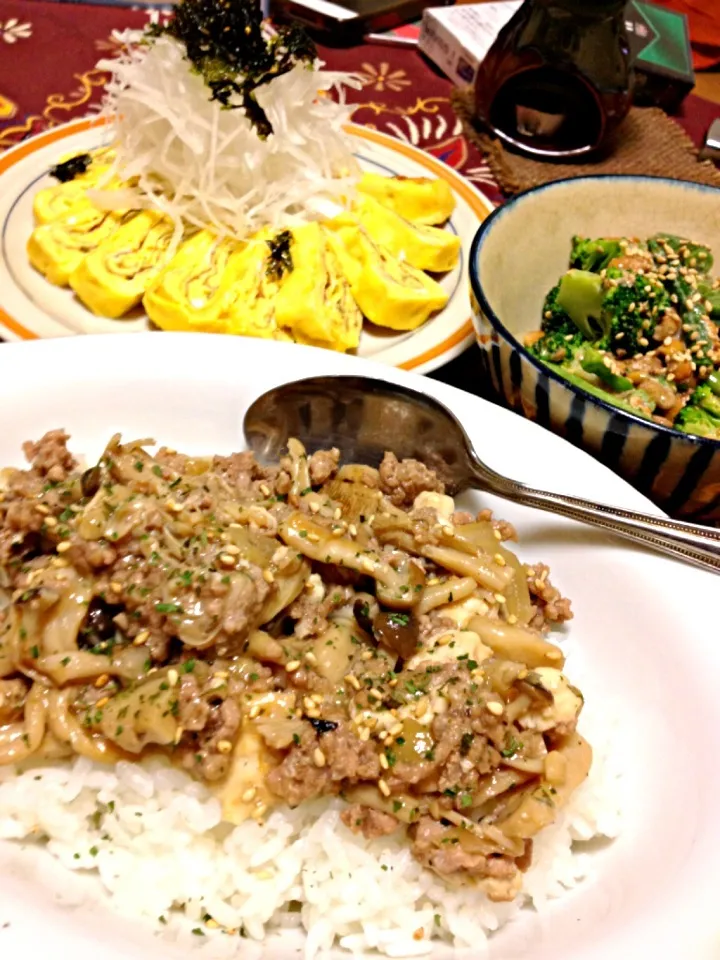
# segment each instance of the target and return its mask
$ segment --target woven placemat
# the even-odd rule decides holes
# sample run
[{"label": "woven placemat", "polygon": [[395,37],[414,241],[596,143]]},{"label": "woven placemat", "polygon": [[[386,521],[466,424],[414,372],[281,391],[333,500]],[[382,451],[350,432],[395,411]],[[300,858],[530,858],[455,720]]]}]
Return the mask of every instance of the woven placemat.
[{"label": "woven placemat", "polygon": [[473,121],[473,91],[455,89],[452,95],[453,108],[463,122],[465,135],[486,155],[491,171],[502,190],[508,194],[514,194],[548,182],[593,174],[629,174],[662,176],[720,187],[720,172],[710,160],[698,160],[696,148],[686,133],[659,108],[632,108],[628,116],[618,129],[602,154],[592,162],[586,158],[573,162],[538,161],[507,150],[500,140],[477,127]]}]

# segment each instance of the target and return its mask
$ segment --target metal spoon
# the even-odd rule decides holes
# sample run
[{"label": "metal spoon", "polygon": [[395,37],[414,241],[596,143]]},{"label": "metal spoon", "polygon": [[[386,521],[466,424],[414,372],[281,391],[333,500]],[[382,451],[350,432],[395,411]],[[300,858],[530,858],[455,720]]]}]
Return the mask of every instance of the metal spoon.
[{"label": "metal spoon", "polygon": [[532,488],[498,474],[481,461],[458,420],[441,403],[411,388],[371,378],[351,376],[326,376],[299,380],[270,390],[252,403],[244,418],[245,440],[261,462],[278,462],[289,437],[297,437],[310,453],[335,446],[341,449],[344,461],[379,465],[386,451],[393,451],[398,459],[416,458],[434,469],[443,481],[452,496],[468,488],[481,489],[515,502],[587,523],[720,574],[720,531]]}]

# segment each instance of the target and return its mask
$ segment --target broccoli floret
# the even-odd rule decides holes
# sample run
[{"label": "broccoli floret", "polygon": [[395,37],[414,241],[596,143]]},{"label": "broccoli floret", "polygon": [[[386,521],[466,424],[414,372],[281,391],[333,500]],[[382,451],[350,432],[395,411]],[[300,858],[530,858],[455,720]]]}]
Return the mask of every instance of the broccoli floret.
[{"label": "broccoli floret", "polygon": [[680,411],[674,422],[674,428],[686,433],[712,439],[720,440],[720,420],[703,408],[691,402]]},{"label": "broccoli floret", "polygon": [[716,418],[720,419],[720,397],[715,393],[711,384],[705,381],[696,388],[691,399],[692,405],[698,406]]},{"label": "broccoli floret", "polygon": [[651,341],[648,335],[666,308],[670,306],[670,300],[667,292],[661,284],[644,276],[636,276],[632,283],[624,282],[609,286],[603,301],[603,311],[609,324],[608,346],[614,352],[630,356],[650,350]]},{"label": "broccoli floret", "polygon": [[558,363],[570,358],[583,340],[582,335],[566,312],[560,305],[557,298],[560,284],[556,284],[548,293],[543,306],[543,317],[541,325],[543,336],[530,345],[530,352],[543,361]]},{"label": "broccoli floret", "polygon": [[699,385],[694,391],[688,403],[679,413],[674,424],[677,429],[687,433],[720,440],[720,397],[715,389],[714,375],[710,376],[709,380]]},{"label": "broccoli floret", "polygon": [[599,272],[607,267],[612,260],[621,255],[622,251],[618,240],[601,238],[593,240],[577,236],[573,237],[570,261],[570,267],[586,271]]},{"label": "broccoli floret", "polygon": [[695,243],[673,235],[658,234],[648,240],[648,247],[653,256],[661,263],[667,262],[669,258],[668,250],[679,259],[682,265],[692,267],[700,273],[709,273],[713,265],[713,257],[710,248],[702,244]]},{"label": "broccoli floret", "polygon": [[602,278],[597,274],[587,271],[572,269],[561,278],[557,295],[557,301],[586,339],[593,341],[607,334],[608,330],[603,317],[603,303],[604,295]]}]

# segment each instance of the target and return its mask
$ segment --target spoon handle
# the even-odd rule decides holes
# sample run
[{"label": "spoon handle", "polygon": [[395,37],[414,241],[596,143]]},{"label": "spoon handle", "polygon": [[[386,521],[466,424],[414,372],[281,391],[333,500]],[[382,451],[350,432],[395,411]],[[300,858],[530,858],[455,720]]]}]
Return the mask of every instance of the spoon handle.
[{"label": "spoon handle", "polygon": [[544,510],[599,527],[620,536],[694,564],[706,570],[720,574],[720,531],[690,523],[640,513],[568,496],[536,490],[519,483],[510,483],[493,486],[493,492],[519,503]]}]

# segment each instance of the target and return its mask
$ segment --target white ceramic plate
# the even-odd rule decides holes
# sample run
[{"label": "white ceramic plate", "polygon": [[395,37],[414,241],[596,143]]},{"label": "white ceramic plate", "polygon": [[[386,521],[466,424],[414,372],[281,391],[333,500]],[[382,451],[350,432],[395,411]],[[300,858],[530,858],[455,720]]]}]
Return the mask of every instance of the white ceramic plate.
[{"label": "white ceramic plate", "polygon": [[[518,527],[521,557],[550,563],[554,580],[573,601],[576,616],[571,625],[569,674],[585,692],[588,708],[618,717],[614,746],[628,761],[619,795],[625,811],[621,837],[591,855],[592,876],[540,915],[527,911],[494,938],[489,956],[513,960],[605,960],[609,957],[663,960],[716,960],[720,953],[720,925],[716,902],[720,841],[718,757],[720,753],[720,655],[714,609],[718,581],[711,575],[633,548],[570,522],[484,496],[472,496],[469,505],[491,507]],[[364,374],[419,387],[453,409],[490,466],[534,485],[638,509],[654,509],[637,492],[584,453],[520,417],[448,386],[365,361],[281,343],[183,334],[93,337],[0,346],[0,466],[21,463],[20,443],[62,425],[72,434],[74,449],[94,458],[115,430],[134,437],[151,435],[176,448],[198,453],[227,452],[241,448],[243,411],[258,394],[281,382],[315,374]],[[50,877],[57,888],[57,866],[47,856],[0,844],[0,956],[40,956],[51,943],[53,956],[85,960],[124,960],[129,956],[159,960],[182,955],[134,924],[92,908],[61,906],[49,891]],[[281,948],[264,947],[262,958],[297,956],[298,942]],[[67,899],[75,903],[77,880],[66,883]],[[202,956],[214,958],[209,943]]]},{"label": "white ceramic plate", "polygon": [[[26,244],[34,225],[32,210],[33,197],[40,188],[55,183],[46,173],[60,155],[74,151],[89,151],[102,145],[109,140],[109,128],[89,119],[61,126],[15,147],[0,158],[0,337],[10,340],[62,337],[77,334],[147,331],[147,318],[116,320],[97,317],[85,308],[71,290],[54,287],[32,268],[26,257]],[[446,179],[456,197],[456,207],[446,227],[462,239],[460,264],[440,281],[451,297],[444,309],[415,331],[395,332],[365,325],[358,351],[359,355],[422,373],[429,372],[461,353],[473,339],[468,292],[468,254],[476,229],[492,208],[490,202],[450,167],[420,150],[384,134],[354,124],[347,127],[357,144],[355,153],[364,169],[389,175],[434,176]]]}]

